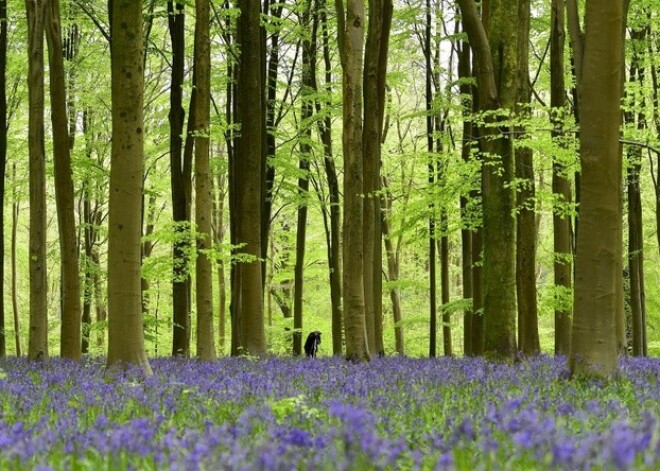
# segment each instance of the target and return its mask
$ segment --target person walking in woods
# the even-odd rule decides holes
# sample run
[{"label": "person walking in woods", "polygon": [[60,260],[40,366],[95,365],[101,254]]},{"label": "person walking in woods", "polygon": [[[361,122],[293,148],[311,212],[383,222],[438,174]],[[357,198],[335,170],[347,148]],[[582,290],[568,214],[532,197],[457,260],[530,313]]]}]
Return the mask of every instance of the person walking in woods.
[{"label": "person walking in woods", "polygon": [[307,357],[315,358],[317,353],[319,344],[321,343],[321,331],[312,331],[308,336],[305,343],[304,348]]}]

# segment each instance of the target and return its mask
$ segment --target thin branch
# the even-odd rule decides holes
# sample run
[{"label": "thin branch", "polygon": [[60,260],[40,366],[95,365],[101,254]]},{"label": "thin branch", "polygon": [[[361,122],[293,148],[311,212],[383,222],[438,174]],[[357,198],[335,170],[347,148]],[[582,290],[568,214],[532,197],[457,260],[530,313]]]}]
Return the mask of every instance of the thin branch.
[{"label": "thin branch", "polygon": [[83,11],[96,26],[108,42],[110,45],[111,41],[111,37],[105,25],[101,24],[97,17],[91,11],[87,9],[86,5],[90,4],[85,0],[74,0],[75,4]]}]

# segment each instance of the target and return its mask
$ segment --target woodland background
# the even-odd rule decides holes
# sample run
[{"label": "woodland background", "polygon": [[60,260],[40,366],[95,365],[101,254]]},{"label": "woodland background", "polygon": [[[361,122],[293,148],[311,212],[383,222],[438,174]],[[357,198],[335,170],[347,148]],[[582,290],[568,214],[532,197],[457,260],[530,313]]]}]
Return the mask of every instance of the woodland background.
[{"label": "woodland background", "polygon": [[[468,46],[457,3],[442,0],[394,1],[389,40],[378,189],[362,192],[382,205],[382,234],[371,235],[372,245],[382,247],[382,347],[374,352],[420,356],[464,353],[465,315],[474,306],[466,287],[465,240],[481,226],[480,163],[464,122],[479,124],[487,117],[472,110],[475,79],[458,68]],[[58,133],[49,117],[64,110],[73,183],[74,247],[78,249],[83,353],[105,355],[107,344],[107,276],[109,184],[112,134],[110,28],[108,6],[112,1],[61,0],[60,5],[63,70],[47,66],[41,79],[29,72],[28,53],[40,42],[31,39],[23,3],[1,1],[2,23],[0,62],[6,72],[0,78],[6,91],[6,135],[0,135],[0,183],[3,196],[4,290],[2,354],[19,355],[28,351],[31,302],[29,212],[35,209],[29,174],[29,92],[39,80],[53,87],[55,73],[65,82],[66,102],[56,103],[48,91],[45,96],[44,181],[45,259],[48,351],[59,352],[62,312],[62,257],[55,196],[58,186],[53,157]],[[269,205],[267,244],[263,248],[265,337],[270,354],[301,353],[298,332],[323,331],[322,355],[341,352],[341,339],[333,341],[333,305],[328,259],[338,255],[340,239],[332,227],[344,211],[342,135],[342,75],[336,6],[325,0],[264,2],[256,39],[264,47],[257,56],[265,93],[261,115],[268,132],[263,137],[267,161],[264,177],[270,186],[262,204]],[[231,354],[229,304],[231,296],[230,269],[232,262],[245,263],[230,236],[229,166],[236,133],[245,132],[236,125],[236,66],[240,54],[234,44],[240,9],[230,1],[176,2],[145,0],[142,6],[144,89],[144,188],[139,209],[142,222],[142,310],[146,352],[150,357],[173,353],[173,333],[181,324],[174,312],[172,277],[189,275],[195,287],[195,245],[190,243],[189,222],[174,222],[173,181],[186,181],[191,213],[196,207],[193,173],[181,176],[173,167],[173,155],[190,158],[196,131],[188,123],[193,94],[194,38],[200,3],[208,5],[210,82],[208,139],[212,206],[208,212],[213,244],[204,251],[212,266],[213,337],[218,354]],[[557,32],[557,2],[531,0],[526,18],[529,24],[527,81],[529,102],[499,125],[510,130],[514,148],[528,150],[531,174],[520,168],[506,187],[518,196],[508,221],[525,213],[532,218],[518,239],[535,241],[531,295],[536,311],[541,352],[556,352],[556,312],[571,312],[571,290],[555,280],[556,261],[570,267],[573,254],[557,254],[553,216],[562,215],[574,233],[576,212],[574,189],[579,167],[574,60],[567,29]],[[646,339],[638,354],[660,354],[659,163],[660,109],[658,79],[660,72],[660,17],[654,0],[631,2],[627,18],[621,128],[624,162],[623,274],[629,342],[632,349],[633,309],[643,310]],[[640,305],[631,301],[629,254],[643,260]],[[562,104],[558,107],[551,101],[552,67],[564,80]],[[190,290],[188,338],[197,337],[195,289]],[[568,199],[553,191],[553,168],[569,185]],[[641,217],[637,245],[631,241],[629,212]],[[514,30],[524,24],[517,21],[497,27]],[[58,2],[27,1],[43,9]],[[366,79],[365,92],[376,83]],[[629,197],[639,193],[639,206]],[[177,120],[175,110],[186,110]]]}]

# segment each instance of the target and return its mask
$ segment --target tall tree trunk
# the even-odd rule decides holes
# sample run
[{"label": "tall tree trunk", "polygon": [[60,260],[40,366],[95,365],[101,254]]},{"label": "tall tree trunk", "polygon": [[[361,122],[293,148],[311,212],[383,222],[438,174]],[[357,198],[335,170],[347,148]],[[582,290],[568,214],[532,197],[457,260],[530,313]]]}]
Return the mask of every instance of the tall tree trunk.
[{"label": "tall tree trunk", "polygon": [[[93,219],[91,213],[91,179],[87,177],[83,183],[82,200],[82,244],[84,253],[83,258],[83,301],[81,319],[82,328],[81,347],[81,354],[89,354],[89,346],[91,323],[91,311],[94,292],[93,275],[93,270],[97,268],[93,266],[91,257],[95,232],[95,228],[92,224]],[[90,131],[90,114],[88,110],[84,110],[82,116],[83,133],[85,142],[86,155],[88,159],[92,159],[92,149]]]},{"label": "tall tree trunk", "polygon": [[[6,80],[7,50],[7,0],[0,0],[0,208],[4,208],[5,194],[6,167],[7,145],[7,132],[8,128],[7,117]],[[0,211],[0,357],[6,356],[6,327],[4,293],[4,275],[5,271],[4,266],[5,259],[4,238],[4,211]]]},{"label": "tall tree trunk", "polygon": [[344,309],[346,348],[346,357],[352,361],[364,361],[370,358],[367,340],[365,312],[364,283],[364,253],[363,242],[364,224],[362,199],[364,170],[362,144],[362,96],[364,32],[365,16],[363,0],[347,0],[345,11],[343,0],[335,0],[338,19],[338,39],[343,76],[343,124],[344,184],[343,258],[344,262],[343,275]]},{"label": "tall tree trunk", "polygon": [[[280,48],[280,28],[279,23],[286,0],[278,1],[273,1],[268,11],[268,0],[264,0],[264,11],[269,13],[272,25],[275,29],[270,38],[270,49],[266,69],[265,115],[264,144],[263,154],[264,162],[262,162],[263,174],[262,190],[263,194],[261,210],[261,254],[262,278],[265,283],[268,240],[270,232],[273,197],[272,192],[275,180],[275,166],[268,160],[274,158],[276,151],[276,132],[277,122],[276,111],[279,76]],[[262,54],[265,62],[265,39]]]},{"label": "tall tree trunk", "polygon": [[306,245],[307,205],[306,200],[309,184],[309,146],[301,143],[301,157],[299,168],[301,175],[298,180],[298,197],[301,201],[298,208],[297,213],[296,250],[296,259],[294,271],[293,319],[293,346],[292,351],[294,356],[300,356],[302,352],[303,304],[304,262]]},{"label": "tall tree trunk", "polygon": [[[101,265],[100,257],[98,248],[94,247],[92,251],[92,265],[94,266],[93,279],[94,288],[93,288],[96,319],[96,323],[104,323],[107,319],[107,310],[103,293],[103,287],[100,269]],[[106,329],[99,329],[97,333],[97,340],[96,344],[99,349],[103,350],[106,336]]]},{"label": "tall tree trunk", "polygon": [[240,126],[240,136],[237,140],[230,184],[230,198],[234,233],[233,244],[244,244],[240,252],[255,259],[237,262],[232,283],[232,354],[264,354],[266,349],[263,308],[261,255],[261,210],[263,121],[265,116],[260,97],[264,92],[261,61],[260,5],[255,1],[239,0],[241,14],[238,24],[238,43],[242,52],[239,64],[236,102],[237,122]]},{"label": "tall tree trunk", "polygon": [[[451,313],[445,309],[450,300],[450,289],[449,230],[449,220],[446,205],[441,201],[439,216],[439,237],[436,241],[440,264],[440,293],[442,318],[443,346],[443,356],[453,356],[451,320]],[[436,15],[436,27],[437,31],[434,37],[433,78],[433,87],[436,98],[441,96],[441,78],[440,74],[441,60],[440,24],[442,13],[442,7],[441,3],[435,7]],[[446,119],[448,111],[439,109],[433,111],[434,129],[435,154],[442,157],[445,153],[443,139],[446,134]],[[446,159],[439,158],[436,165],[436,179],[441,192],[445,188],[447,176],[447,163]],[[449,68],[453,69],[454,54],[455,50],[452,46],[452,53],[449,58],[450,64]],[[448,77],[448,81],[453,81],[453,70]]]},{"label": "tall tree trunk", "polygon": [[[429,194],[433,196],[435,187],[436,165],[434,152],[434,125],[432,104],[433,100],[433,73],[431,56],[432,17],[430,0],[426,0],[426,17],[424,41],[424,50],[426,70],[425,77],[426,134],[428,158],[428,177]],[[429,238],[428,242],[429,252],[429,321],[429,357],[434,358],[437,353],[437,304],[436,297],[437,293],[436,268],[436,240],[435,202],[431,199],[428,204],[430,217],[428,221],[429,229]]]},{"label": "tall tree trunk", "polygon": [[81,316],[81,354],[88,354],[90,345],[89,343],[91,328],[91,311],[94,289],[91,258],[89,256],[91,253],[91,249],[88,253],[87,244],[85,240],[84,272],[83,287],[83,302]]},{"label": "tall tree trunk", "polygon": [[111,49],[112,99],[112,144],[110,182],[108,252],[108,283],[109,345],[107,363],[108,369],[124,368],[129,363],[141,366],[146,376],[153,374],[146,355],[144,343],[141,297],[141,205],[143,182],[143,81],[142,0],[115,0],[111,3],[112,45]]},{"label": "tall tree trunk", "polygon": [[[83,183],[82,200],[82,244],[84,248],[84,290],[82,312],[82,329],[81,350],[83,354],[89,353],[90,343],[90,330],[92,323],[92,305],[97,299],[103,297],[101,293],[96,291],[100,286],[101,268],[98,253],[98,232],[103,222],[102,204],[99,199],[99,192],[93,187],[96,183],[92,177],[88,176]],[[93,155],[95,146],[93,128],[91,124],[93,113],[89,109],[85,109],[82,114],[82,128],[85,141],[85,153],[90,165],[101,165],[101,163],[93,160]],[[105,330],[100,328],[98,332],[100,336],[105,337]]]},{"label": "tall tree trunk", "polygon": [[185,59],[185,15],[183,2],[167,1],[169,32],[172,50],[172,62],[169,121],[170,125],[170,155],[172,215],[176,233],[173,243],[172,300],[173,332],[172,355],[190,356],[190,279],[187,250],[190,243],[189,237],[190,233],[191,211],[191,166],[183,154],[183,129],[184,125],[183,90]]},{"label": "tall tree trunk", "polygon": [[46,175],[44,133],[44,60],[43,53],[45,6],[44,0],[26,0],[29,42],[28,47],[29,126],[28,145],[29,149],[30,211],[30,240],[29,244],[30,290],[30,320],[28,357],[32,360],[48,359],[48,328],[47,324],[48,312],[47,288],[46,229]]},{"label": "tall tree trunk", "polygon": [[[537,243],[535,178],[533,162],[533,150],[528,147],[518,147],[515,152],[516,177],[519,182],[517,190],[517,204],[519,211],[517,218],[516,276],[518,316],[519,348],[524,355],[536,355],[540,353],[540,345],[538,327],[538,314],[536,284],[536,247]],[[518,67],[523,78],[518,81],[518,97],[517,114],[521,117],[528,117],[530,113],[529,106],[531,99],[531,86],[529,82],[529,32],[530,10],[529,1],[519,3],[517,27],[518,31]],[[523,131],[522,125],[518,130]]]},{"label": "tall tree trunk", "polygon": [[61,34],[59,0],[51,0],[46,8],[46,36],[48,43],[50,78],[51,117],[53,129],[55,192],[58,218],[59,239],[61,263],[61,299],[62,316],[60,346],[62,357],[77,360],[81,357],[81,291],[79,273],[79,257],[74,210],[74,196],[70,149],[69,122],[67,114],[67,104],[63,50]]},{"label": "tall tree trunk", "polygon": [[[471,58],[470,47],[467,41],[460,42],[458,65],[458,71],[463,108],[463,123],[461,147],[461,155],[464,162],[469,162],[471,158],[472,140],[472,123],[469,118],[469,114],[472,108],[473,86],[467,81],[472,77],[470,63]],[[472,276],[473,259],[472,240],[472,225],[470,221],[468,196],[460,196],[460,203],[462,223],[461,235],[462,259],[461,257],[463,299],[472,299],[473,295]],[[469,356],[473,355],[472,335],[474,316],[474,299],[472,308],[465,309],[463,316],[463,326],[464,334],[463,338],[464,350],[464,355]]]},{"label": "tall tree trunk", "polygon": [[[472,300],[472,238],[471,231],[467,228],[461,228],[461,267],[462,291],[464,300]],[[463,318],[463,338],[464,356],[473,356],[472,337],[472,330],[474,316],[473,307],[464,309]],[[461,197],[461,210],[465,215],[467,204],[467,197]]]},{"label": "tall tree trunk", "polygon": [[11,239],[11,295],[14,327],[16,356],[21,357],[21,348],[18,303],[17,278],[17,255],[16,251],[17,245],[17,231],[20,201],[18,200],[16,188],[16,165],[14,162],[12,172],[12,216]]},{"label": "tall tree trunk", "polygon": [[[491,356],[508,359],[512,358],[516,350],[515,326],[516,316],[516,300],[512,293],[516,290],[515,267],[515,220],[512,215],[514,196],[510,184],[514,176],[512,136],[499,134],[497,129],[505,126],[495,124],[502,119],[493,115],[486,117],[486,125],[480,129],[484,162],[482,171],[483,213],[483,272],[485,339],[485,352]],[[526,0],[511,0],[490,4],[482,24],[476,3],[472,0],[459,0],[465,28],[473,48],[476,61],[479,111],[493,111],[501,108],[512,109],[518,101],[519,79],[526,76],[521,72],[517,54],[519,30],[509,26],[518,22],[518,11],[527,11]]]},{"label": "tall tree trunk", "polygon": [[623,0],[588,0],[586,5],[583,68],[578,70],[580,105],[580,147],[581,171],[580,230],[577,235],[577,250],[575,272],[575,298],[571,349],[568,361],[569,370],[576,375],[614,376],[617,371],[617,343],[616,328],[622,280],[620,267],[622,256],[621,238],[622,226],[622,208],[620,203],[622,172],[622,161],[619,140],[622,59],[624,8]]},{"label": "tall tree trunk", "polygon": [[[397,252],[392,241],[392,232],[390,228],[390,220],[392,212],[392,196],[389,191],[387,182],[384,175],[382,178],[382,197],[384,210],[382,224],[383,237],[386,251],[388,274],[388,282],[395,284],[399,279],[399,262]],[[403,328],[400,324],[402,319],[401,301],[399,288],[395,285],[390,288],[390,297],[392,305],[395,339],[395,350],[397,354],[403,356],[405,353]]]},{"label": "tall tree trunk", "polygon": [[[328,184],[329,202],[329,231],[327,231],[328,259],[331,305],[331,316],[333,355],[338,356],[342,354],[343,348],[343,334],[342,279],[341,249],[340,245],[341,233],[341,214],[339,190],[339,184],[333,155],[332,140],[332,119],[329,113],[325,113],[325,117],[317,121],[324,154],[324,167]],[[320,11],[320,24],[322,29],[323,57],[325,73],[324,91],[330,96],[332,81],[332,65],[330,53],[327,14],[325,0],[318,0],[317,7]],[[322,104],[318,97],[316,103],[316,111],[320,114],[323,110],[331,105],[329,101]],[[316,69],[312,68],[314,91],[319,92],[318,82],[316,78]]]},{"label": "tall tree trunk", "polygon": [[312,69],[316,68],[315,56],[316,50],[316,37],[317,19],[315,14],[312,18],[312,0],[308,0],[304,3],[299,22],[304,32],[302,43],[302,95],[299,150],[300,150],[298,187],[297,227],[296,234],[296,258],[294,272],[293,346],[292,350],[294,356],[300,356],[302,352],[304,262],[306,246],[309,179],[309,174],[311,154],[311,120],[314,108],[313,98],[314,88]]},{"label": "tall tree trunk", "polygon": [[[646,348],[645,343],[645,293],[643,267],[644,252],[643,246],[642,202],[641,197],[640,178],[642,155],[642,149],[636,145],[628,149],[627,182],[628,208],[628,270],[630,277],[630,303],[632,318],[632,348],[634,356],[644,356]],[[643,61],[643,52],[645,48],[646,36],[646,29],[632,29],[631,34],[631,40],[633,52],[630,68],[630,84],[634,87],[636,83],[643,87],[645,80]],[[639,111],[635,120],[635,111],[628,111],[624,114],[625,124],[632,126],[643,132],[646,127],[646,120],[644,112],[645,104],[643,100],[639,100],[632,97],[630,105]]]},{"label": "tall tree trunk", "polygon": [[196,90],[194,138],[195,160],[195,193],[196,197],[195,216],[197,246],[196,257],[196,279],[197,335],[197,357],[204,361],[210,361],[216,358],[214,339],[212,269],[211,265],[212,215],[213,198],[210,171],[210,73],[211,63],[209,25],[209,0],[196,0],[195,5],[196,12],[194,53],[195,81],[194,86]]},{"label": "tall tree trunk", "polygon": [[628,151],[627,191],[628,199],[628,270],[630,278],[630,303],[632,318],[632,352],[634,356],[644,356],[644,332],[643,313],[644,309],[642,261],[643,257],[642,206],[639,176],[641,168],[641,149],[633,148]]},{"label": "tall tree trunk", "polygon": [[[225,239],[225,200],[227,192],[226,182],[227,180],[225,172],[217,172],[215,180],[214,197],[214,242],[217,247],[221,247]],[[221,354],[225,352],[226,338],[226,297],[227,299],[225,260],[221,257],[217,257],[216,263],[218,278],[218,348]],[[222,159],[219,155],[218,159]]]},{"label": "tall tree trunk", "polygon": [[[553,211],[554,276],[556,294],[554,319],[555,329],[554,338],[556,355],[568,355],[570,346],[570,335],[572,322],[570,308],[572,297],[572,247],[570,205],[572,201],[571,190],[571,180],[566,173],[566,165],[557,159],[553,163],[552,190],[556,202]],[[560,0],[552,0],[551,25],[551,91],[551,121],[553,125],[552,137],[560,142],[563,136],[565,106],[564,55],[565,32],[564,27],[564,2]]]},{"label": "tall tree trunk", "polygon": [[363,85],[364,103],[364,121],[362,145],[364,168],[364,177],[363,222],[365,313],[369,351],[384,356],[382,318],[382,248],[380,190],[381,144],[385,102],[385,87],[390,26],[393,6],[391,0],[373,0],[368,3],[368,15],[369,19],[364,60]]},{"label": "tall tree trunk", "polygon": [[[63,40],[63,55],[65,60],[71,65],[66,72],[67,82],[67,114],[69,142],[69,150],[73,152],[78,121],[78,112],[76,106],[75,94],[74,90],[76,75],[76,69],[72,62],[76,60],[79,50],[81,37],[78,25],[72,18],[72,12],[70,11],[67,20],[69,24],[66,30]],[[77,245],[80,246],[79,240]]]},{"label": "tall tree trunk", "polygon": [[438,241],[438,251],[440,255],[441,287],[442,317],[443,343],[443,356],[453,356],[451,325],[451,313],[444,311],[444,307],[450,302],[449,243],[449,239],[446,234],[447,222],[447,216],[445,212],[441,217],[442,236]]},{"label": "tall tree trunk", "polygon": [[[142,265],[151,256],[154,246],[152,235],[155,227],[156,211],[156,206],[157,198],[155,193],[151,193],[145,205],[146,194],[143,194],[142,210],[147,212],[143,216],[143,220],[144,228],[142,232],[141,259]],[[150,314],[150,292],[151,284],[148,278],[142,276],[141,281],[142,314],[144,319]]]},{"label": "tall tree trunk", "polygon": [[483,280],[483,229],[479,228],[472,233],[472,288],[473,304],[472,337],[471,341],[472,349],[472,355],[477,356],[482,356],[485,351],[485,332],[484,309]]}]

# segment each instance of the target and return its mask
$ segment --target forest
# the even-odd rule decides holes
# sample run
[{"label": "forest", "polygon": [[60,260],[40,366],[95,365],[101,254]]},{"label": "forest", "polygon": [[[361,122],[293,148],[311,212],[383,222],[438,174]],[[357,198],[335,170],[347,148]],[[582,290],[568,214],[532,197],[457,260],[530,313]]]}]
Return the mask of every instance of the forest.
[{"label": "forest", "polygon": [[0,299],[0,466],[15,469],[350,469],[654,469],[660,459],[660,410],[657,397],[660,345],[660,16],[656,0],[243,0],[0,0]]}]

